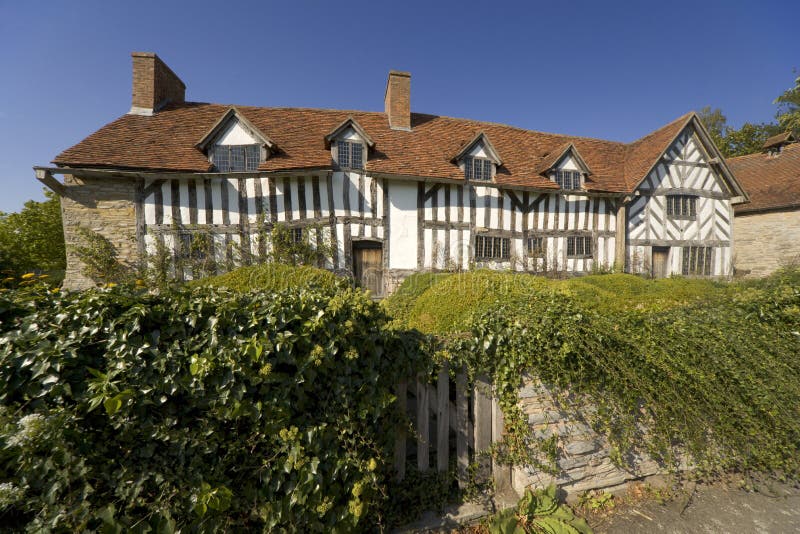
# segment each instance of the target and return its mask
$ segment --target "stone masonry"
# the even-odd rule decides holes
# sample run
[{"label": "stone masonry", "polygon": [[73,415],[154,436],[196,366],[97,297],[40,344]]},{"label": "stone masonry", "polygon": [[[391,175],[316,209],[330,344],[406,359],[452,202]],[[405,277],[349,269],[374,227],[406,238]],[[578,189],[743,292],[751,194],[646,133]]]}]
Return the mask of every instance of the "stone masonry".
[{"label": "stone masonry", "polygon": [[558,465],[560,472],[555,477],[530,466],[514,467],[512,474],[512,484],[516,492],[521,495],[527,486],[545,487],[553,481],[571,497],[588,490],[603,489],[620,490],[628,481],[662,473],[662,468],[653,460],[642,458],[634,458],[634,470],[629,471],[616,466],[611,460],[609,442],[592,430],[579,414],[570,418],[549,389],[533,378],[525,376],[523,386],[518,392],[520,405],[537,438],[547,438],[554,435],[559,437]]},{"label": "stone masonry", "polygon": [[78,228],[82,226],[108,239],[116,247],[117,259],[124,264],[135,264],[138,257],[135,208],[136,183],[132,180],[120,179],[91,179],[65,175],[64,180],[66,194],[61,197],[61,207],[67,255],[67,269],[63,285],[64,289],[82,289],[95,286],[97,282],[89,278],[83,273],[84,267],[75,253],[74,246],[80,243],[81,238]]},{"label": "stone masonry", "polygon": [[757,277],[768,275],[780,267],[800,262],[800,209],[736,215],[734,219],[734,266],[737,273]]}]

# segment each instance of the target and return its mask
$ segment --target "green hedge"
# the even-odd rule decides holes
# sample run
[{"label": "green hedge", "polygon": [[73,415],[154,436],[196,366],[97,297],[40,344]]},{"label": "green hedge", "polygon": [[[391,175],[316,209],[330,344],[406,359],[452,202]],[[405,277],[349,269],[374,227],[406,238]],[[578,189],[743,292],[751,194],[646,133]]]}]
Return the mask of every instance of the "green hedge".
[{"label": "green hedge", "polygon": [[53,531],[225,531],[247,530],[330,531],[370,530],[385,522],[386,482],[390,474],[393,430],[398,423],[392,390],[398,379],[413,375],[422,360],[417,339],[386,330],[384,313],[362,293],[347,288],[334,295],[321,291],[252,292],[245,295],[205,288],[152,295],[121,287],[80,293],[11,292],[0,295],[0,522],[6,530]]},{"label": "green hedge", "polygon": [[276,263],[268,263],[257,265],[242,267],[223,274],[194,281],[187,283],[191,287],[223,287],[241,293],[254,290],[267,291],[278,291],[290,288],[308,288],[329,293],[333,293],[348,286],[347,281],[337,277],[330,271],[309,266],[298,266]]}]

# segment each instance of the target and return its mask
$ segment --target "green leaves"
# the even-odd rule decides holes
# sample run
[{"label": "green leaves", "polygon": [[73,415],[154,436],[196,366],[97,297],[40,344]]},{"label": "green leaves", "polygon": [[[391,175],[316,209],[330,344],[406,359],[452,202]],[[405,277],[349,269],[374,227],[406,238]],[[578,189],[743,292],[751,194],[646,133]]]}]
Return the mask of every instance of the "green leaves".
[{"label": "green leaves", "polygon": [[378,306],[359,291],[295,290],[238,295],[224,290],[204,288],[147,294],[121,286],[109,290],[58,294],[34,291],[5,293],[0,302],[0,442],[20,444],[0,451],[0,482],[27,488],[4,517],[15,530],[190,531],[282,530],[331,531],[349,524],[351,529],[369,528],[380,519],[393,444],[392,431],[397,422],[392,393],[395,382],[412,375],[425,362],[418,337],[384,329],[387,318]]}]

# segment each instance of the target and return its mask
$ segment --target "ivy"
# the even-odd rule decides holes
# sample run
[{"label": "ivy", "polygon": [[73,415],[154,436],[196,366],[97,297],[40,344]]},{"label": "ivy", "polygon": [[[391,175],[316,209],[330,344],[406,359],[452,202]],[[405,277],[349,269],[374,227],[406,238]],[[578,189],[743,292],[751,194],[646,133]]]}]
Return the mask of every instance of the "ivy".
[{"label": "ivy", "polygon": [[7,292],[0,296],[0,522],[10,531],[238,531],[350,531],[386,527],[394,429],[400,424],[392,391],[397,381],[425,369],[418,337],[385,328],[387,319],[380,307],[360,292],[344,288],[337,292],[302,290],[237,294],[214,288],[181,289],[153,294],[121,286],[110,289],[54,294],[38,288]]},{"label": "ivy", "polygon": [[[594,429],[610,438],[614,459],[623,465],[643,452],[673,469],[688,460],[700,475],[730,470],[760,470],[795,475],[800,471],[800,376],[800,272],[785,272],[765,281],[720,287],[710,298],[674,302],[667,306],[611,305],[597,306],[590,299],[549,287],[508,303],[502,303],[472,318],[468,335],[447,340],[451,352],[475,374],[489,374],[495,383],[506,419],[507,435],[498,451],[509,463],[524,463],[557,473],[557,444],[535,438],[518,405],[517,394],[523,376],[530,373],[552,388],[561,402],[574,409],[585,408]],[[669,282],[679,288],[681,280]]]}]

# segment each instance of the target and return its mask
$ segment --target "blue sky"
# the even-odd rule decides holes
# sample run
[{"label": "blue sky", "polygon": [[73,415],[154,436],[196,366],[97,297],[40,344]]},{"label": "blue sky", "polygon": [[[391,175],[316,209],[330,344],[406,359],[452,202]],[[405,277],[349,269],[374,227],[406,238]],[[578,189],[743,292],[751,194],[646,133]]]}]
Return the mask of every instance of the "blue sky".
[{"label": "blue sky", "polygon": [[442,2],[429,1],[264,2],[222,2],[114,1],[49,2],[0,0],[0,185],[0,211],[17,211],[27,199],[44,197],[30,167],[48,163],[57,154],[130,108],[131,51],[156,51],[186,83],[188,100],[250,105],[382,110],[386,73],[393,68],[412,72],[412,107],[413,111],[506,123],[530,129],[626,141],[633,140],[688,111],[708,105],[722,108],[733,125],[771,120],[775,114],[774,98],[793,84],[795,68],[800,68],[800,1],[682,1]]}]

